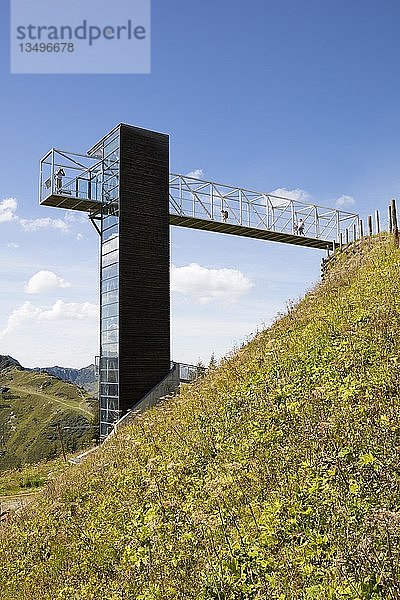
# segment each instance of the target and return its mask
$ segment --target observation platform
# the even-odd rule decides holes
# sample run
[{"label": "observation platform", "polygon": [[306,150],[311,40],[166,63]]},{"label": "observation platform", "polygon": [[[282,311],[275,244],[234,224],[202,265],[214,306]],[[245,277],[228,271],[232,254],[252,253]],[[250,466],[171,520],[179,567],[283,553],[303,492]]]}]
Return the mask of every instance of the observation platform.
[{"label": "observation platform", "polygon": [[65,196],[63,191],[61,189],[60,192],[56,194],[54,193],[47,197],[39,203],[43,206],[46,206],[65,209],[66,210],[75,210],[89,213],[98,211],[102,203],[96,200],[84,199],[71,196]]},{"label": "observation platform", "polygon": [[[359,215],[334,208],[328,208],[307,202],[213,182],[205,181],[179,174],[170,174],[169,185],[169,221],[170,225],[284,243],[325,250],[330,249],[343,238],[350,240],[357,239],[359,226]],[[112,205],[107,196],[108,190],[103,182],[118,178],[118,162],[105,163],[99,156],[78,154],[53,149],[41,160],[40,189],[40,205],[85,212],[94,220],[100,213],[102,205],[106,201],[109,212]]]}]

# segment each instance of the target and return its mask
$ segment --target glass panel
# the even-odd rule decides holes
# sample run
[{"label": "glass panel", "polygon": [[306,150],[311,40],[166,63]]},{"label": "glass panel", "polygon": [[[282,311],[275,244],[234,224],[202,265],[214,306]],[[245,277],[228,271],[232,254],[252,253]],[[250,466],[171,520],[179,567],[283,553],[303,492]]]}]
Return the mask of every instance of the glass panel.
[{"label": "glass panel", "polygon": [[110,317],[117,317],[118,315],[118,303],[114,304],[113,304],[102,307],[101,314],[102,312],[102,318],[104,319]]},{"label": "glass panel", "polygon": [[103,294],[101,299],[103,306],[109,304],[118,302],[118,290],[113,290],[113,291]]},{"label": "glass panel", "polygon": [[[103,179],[103,191],[107,193],[104,198],[104,203],[108,204],[107,200],[109,199],[107,197],[109,193],[112,200],[116,198],[115,190],[118,189],[119,183],[119,177],[114,173],[110,171]],[[113,206],[108,207],[106,206],[103,208],[107,208],[105,215],[115,214],[118,208],[115,204],[115,202],[112,203]],[[108,209],[112,208],[112,210]]]},{"label": "glass panel", "polygon": [[115,170],[115,167],[118,173],[118,167],[120,155],[120,153],[118,152],[110,151],[105,157],[105,164],[108,168],[109,167],[113,165]]},{"label": "glass panel", "polygon": [[102,293],[104,293],[115,290],[118,290],[119,286],[119,281],[118,277],[114,277],[116,278],[108,279],[102,282]]},{"label": "glass panel", "polygon": [[119,350],[119,320],[118,316],[119,284],[118,276],[119,272],[119,237],[118,217],[119,211],[119,147],[120,141],[119,131],[105,140],[103,147],[103,165],[101,189],[102,205],[102,225],[101,248],[102,261],[101,276],[101,321],[100,394],[101,418],[103,422],[101,426],[102,436],[107,435],[112,428],[112,424],[119,418],[119,398],[118,394],[119,364],[118,354]]},{"label": "glass panel", "polygon": [[104,185],[103,192],[103,200],[111,203],[107,211],[110,215],[117,216],[118,208],[116,205],[116,202],[118,198],[118,186],[112,185]]},{"label": "glass panel", "polygon": [[103,245],[110,239],[111,239],[116,236],[118,236],[118,225],[113,225],[113,226],[105,231],[104,230],[103,237]]},{"label": "glass panel", "polygon": [[118,224],[118,217],[114,215],[110,215],[103,218],[103,229],[106,229],[115,225]]},{"label": "glass panel", "polygon": [[106,400],[107,404],[108,411],[112,413],[113,420],[117,420],[118,418],[118,411],[119,413],[118,406],[118,399],[114,397],[105,396],[104,399]]},{"label": "glass panel", "polygon": [[[114,201],[108,201],[105,197],[102,209],[103,211],[103,216],[106,218],[113,216],[115,217],[118,216],[118,203],[113,200]],[[114,185],[110,185],[110,183],[109,182],[108,187],[110,189],[114,187]]]},{"label": "glass panel", "polygon": [[119,150],[119,135],[115,135],[117,136],[113,137],[108,140],[106,140],[106,142],[104,146],[104,154],[105,156],[116,150]]},{"label": "glass panel", "polygon": [[118,171],[117,169],[112,168],[108,170],[107,170],[105,174],[104,181],[104,189],[108,191],[113,189],[118,186],[119,182],[119,178]]},{"label": "glass panel", "polygon": [[118,355],[118,344],[105,344],[103,345],[102,346],[102,355],[106,356],[107,357],[115,357],[115,359]]},{"label": "glass panel", "polygon": [[104,171],[103,178],[104,189],[109,190],[119,185],[119,178],[118,163],[116,166],[112,166],[106,170]]},{"label": "glass panel", "polygon": [[107,266],[111,264],[119,262],[118,261],[119,256],[119,252],[118,250],[114,250],[114,251],[109,253],[102,257],[102,265],[103,269]]},{"label": "glass panel", "polygon": [[101,324],[101,328],[103,332],[104,331],[112,329],[118,329],[118,318],[119,317],[116,316],[112,317],[108,317],[103,319]]},{"label": "glass panel", "polygon": [[110,165],[115,164],[119,159],[119,152],[111,150],[106,151],[106,154],[104,160],[105,165],[109,166]]},{"label": "glass panel", "polygon": [[114,396],[114,397],[118,396],[118,384],[111,383],[104,383],[106,384],[101,384],[101,394],[105,396]]},{"label": "glass panel", "polygon": [[118,358],[112,358],[102,357],[100,360],[100,365],[102,370],[118,370],[118,366],[119,366],[118,362]]},{"label": "glass panel", "polygon": [[118,236],[115,236],[110,239],[106,241],[103,242],[102,247],[102,254],[104,255],[114,251],[118,249],[119,245],[119,240]]},{"label": "glass panel", "polygon": [[112,264],[114,265],[107,266],[102,269],[102,279],[106,279],[117,276],[118,274],[118,264]]},{"label": "glass panel", "polygon": [[100,425],[100,436],[103,438],[107,436],[110,432],[112,430],[112,426],[111,424],[102,422]]},{"label": "glass panel", "polygon": [[102,344],[106,344],[119,342],[118,341],[118,330],[110,330],[108,331],[102,332]]},{"label": "glass panel", "polygon": [[100,381],[102,382],[118,383],[118,371],[108,370],[103,370],[105,371],[101,371],[100,377]]}]

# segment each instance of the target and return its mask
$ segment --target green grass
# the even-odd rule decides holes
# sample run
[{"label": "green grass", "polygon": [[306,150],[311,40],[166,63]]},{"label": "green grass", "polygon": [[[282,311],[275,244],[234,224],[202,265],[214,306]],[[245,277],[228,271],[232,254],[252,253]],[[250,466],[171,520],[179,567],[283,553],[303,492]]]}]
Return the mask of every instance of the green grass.
[{"label": "green grass", "polygon": [[369,600],[400,598],[400,253],[388,238],[364,244],[361,251],[338,260],[328,277],[287,314],[200,381],[185,388],[180,396],[150,411],[112,439],[82,465],[75,466],[59,476],[40,495],[40,499],[12,524],[0,531],[0,586],[2,600],[34,599],[57,600],[149,600],[356,599]]},{"label": "green grass", "polygon": [[0,385],[10,387],[10,392],[2,396],[0,400],[0,434],[4,436],[4,443],[0,449],[0,471],[16,468],[54,458],[61,454],[61,445],[56,425],[61,423],[63,440],[67,452],[73,452],[80,448],[90,445],[95,434],[94,424],[95,418],[95,403],[86,392],[72,384],[64,382],[46,374],[16,369],[10,369],[0,373]]},{"label": "green grass", "polygon": [[64,471],[71,467],[70,463],[64,461],[63,458],[57,458],[50,461],[43,462],[32,465],[27,465],[18,469],[0,472],[0,500],[10,496],[15,496],[29,492],[35,492],[37,491]]}]

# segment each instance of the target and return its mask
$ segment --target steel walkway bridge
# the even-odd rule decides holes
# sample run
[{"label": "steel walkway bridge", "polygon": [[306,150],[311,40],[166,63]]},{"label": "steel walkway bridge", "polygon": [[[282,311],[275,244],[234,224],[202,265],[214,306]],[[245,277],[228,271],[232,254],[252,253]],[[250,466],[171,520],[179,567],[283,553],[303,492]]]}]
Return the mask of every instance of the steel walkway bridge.
[{"label": "steel walkway bridge", "polygon": [[[342,239],[354,239],[358,237],[359,215],[341,210],[323,207],[307,202],[198,179],[184,175],[169,174],[169,219],[171,225],[291,244],[321,249],[330,249]],[[118,178],[118,164],[110,159],[108,165],[95,156],[84,155],[53,149],[41,160],[40,185],[40,201],[41,205],[88,212],[93,221],[99,215],[104,195],[111,197]],[[304,230],[297,225],[302,220],[304,224]]]}]

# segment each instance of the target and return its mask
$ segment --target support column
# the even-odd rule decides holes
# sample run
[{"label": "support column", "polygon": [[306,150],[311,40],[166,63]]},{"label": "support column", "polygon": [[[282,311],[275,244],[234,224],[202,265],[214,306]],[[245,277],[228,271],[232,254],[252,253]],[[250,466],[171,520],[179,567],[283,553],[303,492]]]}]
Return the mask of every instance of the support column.
[{"label": "support column", "polygon": [[170,371],[170,271],[169,206],[169,136],[127,125],[120,125],[120,182],[119,205],[119,402],[120,415],[131,408]]}]

